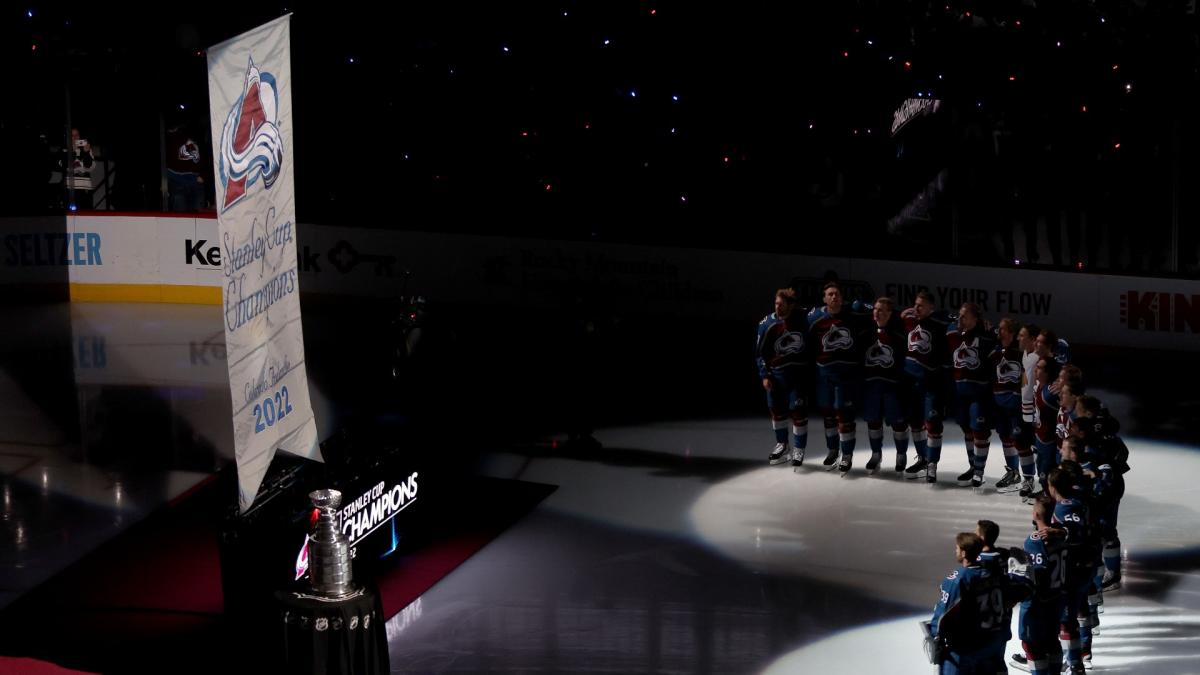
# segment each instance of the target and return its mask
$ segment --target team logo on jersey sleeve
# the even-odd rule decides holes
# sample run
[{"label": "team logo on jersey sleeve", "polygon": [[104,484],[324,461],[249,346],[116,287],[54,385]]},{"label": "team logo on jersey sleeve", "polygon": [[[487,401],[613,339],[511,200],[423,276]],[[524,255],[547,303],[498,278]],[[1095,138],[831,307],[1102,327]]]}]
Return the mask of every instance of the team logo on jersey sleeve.
[{"label": "team logo on jersey sleeve", "polygon": [[895,362],[892,348],[888,345],[877,342],[869,347],[866,353],[866,365],[878,367],[886,369],[893,367]]},{"label": "team logo on jersey sleeve", "polygon": [[974,370],[979,368],[980,361],[977,347],[971,343],[964,342],[956,348],[953,354],[954,367],[957,369]]},{"label": "team logo on jersey sleeve", "polygon": [[1022,369],[1020,364],[1012,360],[1001,359],[996,368],[997,379],[998,383],[1005,384],[1010,384],[1019,382],[1022,374]]},{"label": "team logo on jersey sleeve", "polygon": [[775,353],[781,355],[791,355],[799,353],[804,349],[804,339],[803,334],[794,332],[784,332],[774,343]]},{"label": "team logo on jersey sleeve", "polygon": [[1070,435],[1070,427],[1069,422],[1059,419],[1061,420],[1056,421],[1055,432],[1057,437],[1064,439],[1068,438]]},{"label": "team logo on jersey sleeve", "polygon": [[242,94],[228,112],[222,131],[220,145],[219,178],[224,188],[221,212],[225,212],[244,198],[261,179],[262,188],[269,190],[279,176],[282,168],[284,143],[279,126],[279,94],[276,79],[271,73],[260,72],[251,58],[248,64]]},{"label": "team logo on jersey sleeve", "polygon": [[848,329],[841,326],[833,326],[822,338],[822,345],[825,351],[833,351],[851,349],[853,346],[853,339]]},{"label": "team logo on jersey sleeve", "polygon": [[930,333],[919,325],[908,333],[907,339],[908,345],[908,351],[923,354],[930,354],[932,347],[932,337]]}]

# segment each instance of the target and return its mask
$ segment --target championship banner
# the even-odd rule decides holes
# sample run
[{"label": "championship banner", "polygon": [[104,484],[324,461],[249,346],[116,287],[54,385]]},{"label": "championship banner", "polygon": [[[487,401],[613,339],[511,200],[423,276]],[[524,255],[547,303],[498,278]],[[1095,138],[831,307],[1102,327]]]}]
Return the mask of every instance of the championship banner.
[{"label": "championship banner", "polygon": [[223,318],[232,401],[235,452],[238,467],[241,510],[246,511],[252,503],[276,449],[320,461],[315,423],[311,407],[305,365],[298,283],[293,162],[289,15],[208,49],[209,86],[222,284]]}]

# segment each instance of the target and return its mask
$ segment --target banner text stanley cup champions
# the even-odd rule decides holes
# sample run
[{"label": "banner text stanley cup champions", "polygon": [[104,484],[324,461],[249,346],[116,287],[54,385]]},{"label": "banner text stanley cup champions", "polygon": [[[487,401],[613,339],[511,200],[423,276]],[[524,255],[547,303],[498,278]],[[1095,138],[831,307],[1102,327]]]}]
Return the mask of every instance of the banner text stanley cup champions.
[{"label": "banner text stanley cup champions", "polygon": [[234,435],[242,511],[249,509],[276,449],[319,460],[315,423],[309,398],[302,331],[297,268],[290,57],[290,16],[285,16],[208,50],[210,109],[219,233],[223,270],[223,313],[232,399]]}]

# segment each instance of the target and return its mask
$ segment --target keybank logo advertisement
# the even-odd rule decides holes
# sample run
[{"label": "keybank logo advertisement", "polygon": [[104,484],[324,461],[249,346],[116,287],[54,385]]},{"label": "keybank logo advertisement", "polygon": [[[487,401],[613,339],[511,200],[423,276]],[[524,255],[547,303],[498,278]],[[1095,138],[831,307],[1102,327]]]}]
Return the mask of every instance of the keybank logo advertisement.
[{"label": "keybank logo advertisement", "polygon": [[417,500],[417,484],[418,472],[413,472],[406,481],[394,484],[391,488],[387,488],[387,482],[381,482],[342,508],[340,514],[342,519],[341,528],[351,546],[372,533],[376,529],[393,518]]},{"label": "keybank logo advertisement", "polygon": [[70,266],[103,265],[101,234],[93,232],[43,232],[39,233],[17,233],[5,235],[3,239],[3,265],[13,267]]},{"label": "keybank logo advertisement", "polygon": [[215,245],[209,246],[207,239],[199,239],[194,241],[186,238],[184,247],[185,249],[185,264],[190,265],[194,264],[205,267],[221,267],[221,251],[219,246]]}]

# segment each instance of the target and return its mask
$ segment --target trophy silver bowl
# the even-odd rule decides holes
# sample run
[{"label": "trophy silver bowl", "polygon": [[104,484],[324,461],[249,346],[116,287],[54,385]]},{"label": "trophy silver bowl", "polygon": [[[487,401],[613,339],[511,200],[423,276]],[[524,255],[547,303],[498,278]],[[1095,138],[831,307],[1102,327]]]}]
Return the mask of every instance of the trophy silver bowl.
[{"label": "trophy silver bowl", "polygon": [[309,550],[310,582],[316,594],[330,598],[343,598],[355,592],[347,538],[338,528],[337,512],[343,495],[337,490],[318,490],[310,493],[309,497],[319,514],[310,536]]}]

